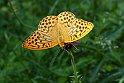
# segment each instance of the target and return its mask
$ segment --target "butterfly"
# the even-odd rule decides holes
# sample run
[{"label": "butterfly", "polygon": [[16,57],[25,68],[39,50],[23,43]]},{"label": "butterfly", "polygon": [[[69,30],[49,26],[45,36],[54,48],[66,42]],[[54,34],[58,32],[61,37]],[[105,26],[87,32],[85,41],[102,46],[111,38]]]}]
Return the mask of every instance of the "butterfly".
[{"label": "butterfly", "polygon": [[38,24],[38,29],[36,30],[24,41],[22,46],[25,48],[32,50],[39,50],[51,48],[57,45],[60,45],[61,49],[62,48],[64,47],[64,43],[70,43],[76,41],[80,39],[86,35],[92,30],[94,26],[93,23],[86,21],[85,20],[76,18],[74,14],[70,12],[66,11],[61,13],[57,16],[48,16],[42,19],[44,20],[40,21],[39,26]]}]

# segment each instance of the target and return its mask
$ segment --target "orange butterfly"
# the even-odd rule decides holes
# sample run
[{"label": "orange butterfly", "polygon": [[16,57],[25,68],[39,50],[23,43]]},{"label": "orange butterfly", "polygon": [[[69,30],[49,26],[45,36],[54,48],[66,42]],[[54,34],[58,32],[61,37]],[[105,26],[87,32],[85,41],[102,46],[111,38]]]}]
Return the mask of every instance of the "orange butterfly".
[{"label": "orange butterfly", "polygon": [[40,23],[39,22],[38,29],[33,32],[23,43],[23,47],[28,49],[35,50],[39,50],[51,48],[59,44],[62,49],[64,47],[64,43],[68,43],[73,42],[80,39],[86,35],[93,29],[94,25],[90,22],[85,21],[81,19],[76,18],[74,14],[70,12],[63,12],[61,13],[57,16],[49,16],[45,17]]}]

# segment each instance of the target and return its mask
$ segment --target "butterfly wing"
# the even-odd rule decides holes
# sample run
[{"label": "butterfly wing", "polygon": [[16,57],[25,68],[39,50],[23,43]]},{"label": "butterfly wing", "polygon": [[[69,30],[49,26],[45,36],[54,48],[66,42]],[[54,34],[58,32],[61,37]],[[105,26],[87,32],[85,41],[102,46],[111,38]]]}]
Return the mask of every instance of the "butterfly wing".
[{"label": "butterfly wing", "polygon": [[76,19],[72,24],[71,28],[69,30],[69,35],[71,39],[71,41],[75,41],[80,39],[86,35],[93,29],[94,25],[90,22],[85,21],[81,19]]},{"label": "butterfly wing", "polygon": [[[71,39],[70,35],[69,34],[70,29],[71,30],[72,23],[73,23],[75,19],[76,21],[75,15],[73,13],[69,12],[63,12],[59,14],[58,17],[58,22],[59,32],[60,32],[62,37],[60,38],[62,38],[61,41],[62,43],[69,42],[73,42]],[[61,46],[61,45],[60,44],[60,46]]]},{"label": "butterfly wing", "polygon": [[35,30],[23,43],[23,47],[28,49],[35,50],[39,50],[51,48],[57,45],[58,44],[57,39],[57,31],[56,33],[57,29],[56,31],[57,27],[56,29],[57,17],[55,16],[48,16],[42,20],[39,24],[38,26],[38,30]]},{"label": "butterfly wing", "polygon": [[94,26],[93,25],[91,22],[88,22],[81,19],[77,19],[74,14],[73,14],[70,12],[63,12],[59,14],[58,17],[58,22],[61,24],[59,26],[61,30],[60,30],[62,34],[63,38],[63,41],[64,43],[73,42],[80,39],[90,32]]}]

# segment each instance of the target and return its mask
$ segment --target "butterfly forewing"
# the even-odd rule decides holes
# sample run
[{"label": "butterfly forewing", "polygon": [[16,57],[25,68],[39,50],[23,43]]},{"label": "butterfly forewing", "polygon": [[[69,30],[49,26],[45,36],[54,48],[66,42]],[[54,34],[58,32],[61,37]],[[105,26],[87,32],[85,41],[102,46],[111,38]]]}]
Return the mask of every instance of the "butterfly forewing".
[{"label": "butterfly forewing", "polygon": [[69,31],[69,35],[71,39],[71,41],[75,41],[80,39],[89,33],[92,29],[94,27],[92,23],[90,22],[85,21],[81,19],[76,19],[72,24],[72,25]]},{"label": "butterfly forewing", "polygon": [[38,30],[35,31],[24,41],[23,46],[25,48],[33,50],[38,50],[51,48],[57,45],[58,44],[57,40],[56,36],[57,38],[56,34],[57,36],[57,31],[56,33],[57,29],[56,30],[57,17],[55,16],[48,16],[42,20],[39,24],[38,26]]},{"label": "butterfly forewing", "polygon": [[64,13],[60,13],[58,16],[60,17],[58,18],[59,20],[61,31],[63,38],[64,43],[73,42],[80,39],[90,32],[92,30],[93,26],[94,25],[90,22],[85,21],[81,19],[76,18],[75,15],[70,12],[62,12]]}]

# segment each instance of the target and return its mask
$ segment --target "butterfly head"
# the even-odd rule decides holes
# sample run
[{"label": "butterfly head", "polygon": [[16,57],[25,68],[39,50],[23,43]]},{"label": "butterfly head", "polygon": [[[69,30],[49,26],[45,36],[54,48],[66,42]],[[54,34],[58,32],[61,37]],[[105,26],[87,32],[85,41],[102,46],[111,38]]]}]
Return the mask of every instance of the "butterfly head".
[{"label": "butterfly head", "polygon": [[64,47],[63,48],[67,50],[75,47],[76,49],[76,45],[78,44],[75,44],[79,41],[73,41],[75,42],[64,43]]}]

